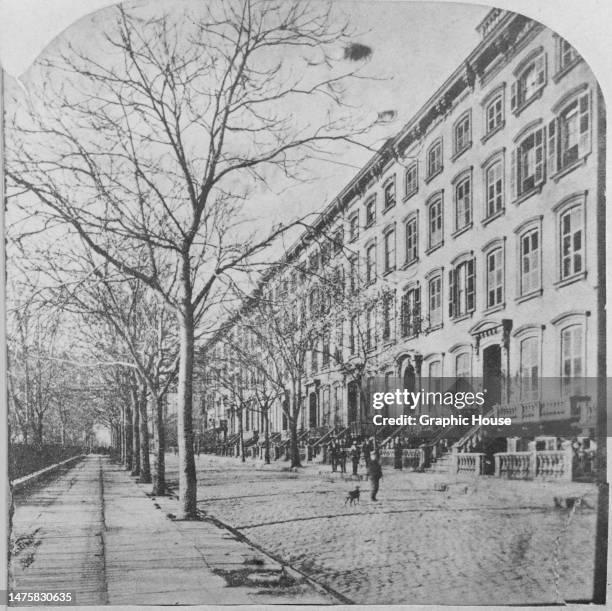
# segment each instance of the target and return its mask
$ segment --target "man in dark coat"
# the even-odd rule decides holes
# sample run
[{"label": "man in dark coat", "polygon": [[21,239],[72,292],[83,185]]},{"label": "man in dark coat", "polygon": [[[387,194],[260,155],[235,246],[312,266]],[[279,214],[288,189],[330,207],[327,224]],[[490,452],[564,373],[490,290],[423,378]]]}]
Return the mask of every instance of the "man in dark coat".
[{"label": "man in dark coat", "polygon": [[368,471],[371,482],[371,501],[377,501],[376,497],[379,489],[379,482],[382,477],[382,471],[378,455],[374,453],[371,458],[369,463],[369,467]]},{"label": "man in dark coat", "polygon": [[352,463],[353,475],[358,475],[358,468],[360,457],[360,451],[355,441],[353,443],[349,451],[349,455]]}]

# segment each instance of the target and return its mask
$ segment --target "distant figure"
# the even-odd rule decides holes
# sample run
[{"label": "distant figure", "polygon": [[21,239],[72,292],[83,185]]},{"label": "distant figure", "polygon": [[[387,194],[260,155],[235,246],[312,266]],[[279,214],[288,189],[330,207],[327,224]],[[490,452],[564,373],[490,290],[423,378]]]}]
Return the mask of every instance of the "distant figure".
[{"label": "distant figure", "polygon": [[370,459],[370,449],[371,451],[370,445],[368,440],[364,440],[361,448],[361,452],[364,458],[364,461],[366,469],[370,468],[369,467]]},{"label": "distant figure", "polygon": [[338,459],[340,467],[341,473],[346,473],[346,463],[347,455],[346,448],[340,445],[338,447]]},{"label": "distant figure", "polygon": [[349,451],[350,458],[351,458],[353,472],[352,470],[352,475],[357,475],[359,462],[360,458],[360,451],[355,441],[353,443]]},{"label": "distant figure", "polygon": [[380,463],[376,454],[372,454],[372,456],[369,462],[369,467],[368,471],[371,482],[371,501],[377,501],[376,497],[379,489],[379,482],[382,477],[382,471]]}]

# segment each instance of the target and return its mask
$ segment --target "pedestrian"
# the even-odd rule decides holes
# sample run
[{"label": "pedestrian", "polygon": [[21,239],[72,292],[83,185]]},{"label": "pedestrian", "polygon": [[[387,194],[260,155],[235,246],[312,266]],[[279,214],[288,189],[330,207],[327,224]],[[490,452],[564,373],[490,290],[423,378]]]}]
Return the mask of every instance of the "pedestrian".
[{"label": "pedestrian", "polygon": [[380,463],[378,458],[376,454],[372,454],[371,458],[369,462],[369,469],[368,471],[371,482],[371,501],[377,501],[376,497],[379,489],[379,482],[382,477],[382,471]]},{"label": "pedestrian", "polygon": [[360,451],[358,447],[356,442],[353,443],[349,451],[350,458],[351,458],[353,472],[352,470],[352,475],[358,475],[358,468],[360,457]]},{"label": "pedestrian", "polygon": [[347,455],[346,448],[342,446],[339,446],[339,461],[341,472],[342,473],[346,473],[346,463]]},{"label": "pedestrian", "polygon": [[333,438],[328,445],[328,453],[329,453],[332,470],[332,472],[336,472],[338,459],[337,452],[337,447],[336,443]]},{"label": "pedestrian", "polygon": [[369,468],[370,458],[370,451],[369,442],[366,438],[362,443],[361,452],[364,458],[364,462],[366,470]]}]

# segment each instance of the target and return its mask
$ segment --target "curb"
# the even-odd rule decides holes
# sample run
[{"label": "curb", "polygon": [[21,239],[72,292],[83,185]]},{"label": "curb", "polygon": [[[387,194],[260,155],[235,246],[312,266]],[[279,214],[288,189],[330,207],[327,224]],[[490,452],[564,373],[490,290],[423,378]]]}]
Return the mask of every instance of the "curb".
[{"label": "curb", "polygon": [[81,459],[85,457],[82,453],[81,455],[77,455],[33,473],[11,481],[11,486],[14,492],[20,491],[43,477],[52,473],[61,467],[70,463]]}]

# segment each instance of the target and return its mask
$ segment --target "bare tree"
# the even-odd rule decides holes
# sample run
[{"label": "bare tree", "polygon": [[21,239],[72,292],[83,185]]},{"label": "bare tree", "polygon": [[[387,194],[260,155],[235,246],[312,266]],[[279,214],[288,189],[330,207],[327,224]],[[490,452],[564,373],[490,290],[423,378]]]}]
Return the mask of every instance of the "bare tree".
[{"label": "bare tree", "polygon": [[[99,54],[87,54],[71,46],[66,53],[50,58],[41,67],[44,108],[14,115],[9,121],[7,174],[13,185],[36,195],[50,217],[71,225],[90,248],[117,268],[158,292],[174,311],[180,328],[179,403],[178,417],[180,517],[196,517],[196,478],[193,451],[192,407],[194,350],[194,330],[214,304],[217,285],[234,272],[245,270],[255,255],[265,250],[286,227],[274,226],[264,238],[239,234],[238,211],[256,183],[273,181],[276,176],[297,176],[305,161],[333,141],[344,141],[366,128],[354,126],[355,109],[342,108],[346,84],[358,75],[354,62],[370,54],[346,52],[349,32],[345,24],[335,25],[330,9],[319,3],[258,0],[197,4],[197,11],[159,15],[117,8],[113,25],[106,30]],[[297,109],[307,100],[310,108],[320,108],[318,117],[301,120]],[[160,258],[171,261],[173,271],[170,282],[159,275]]]}]

